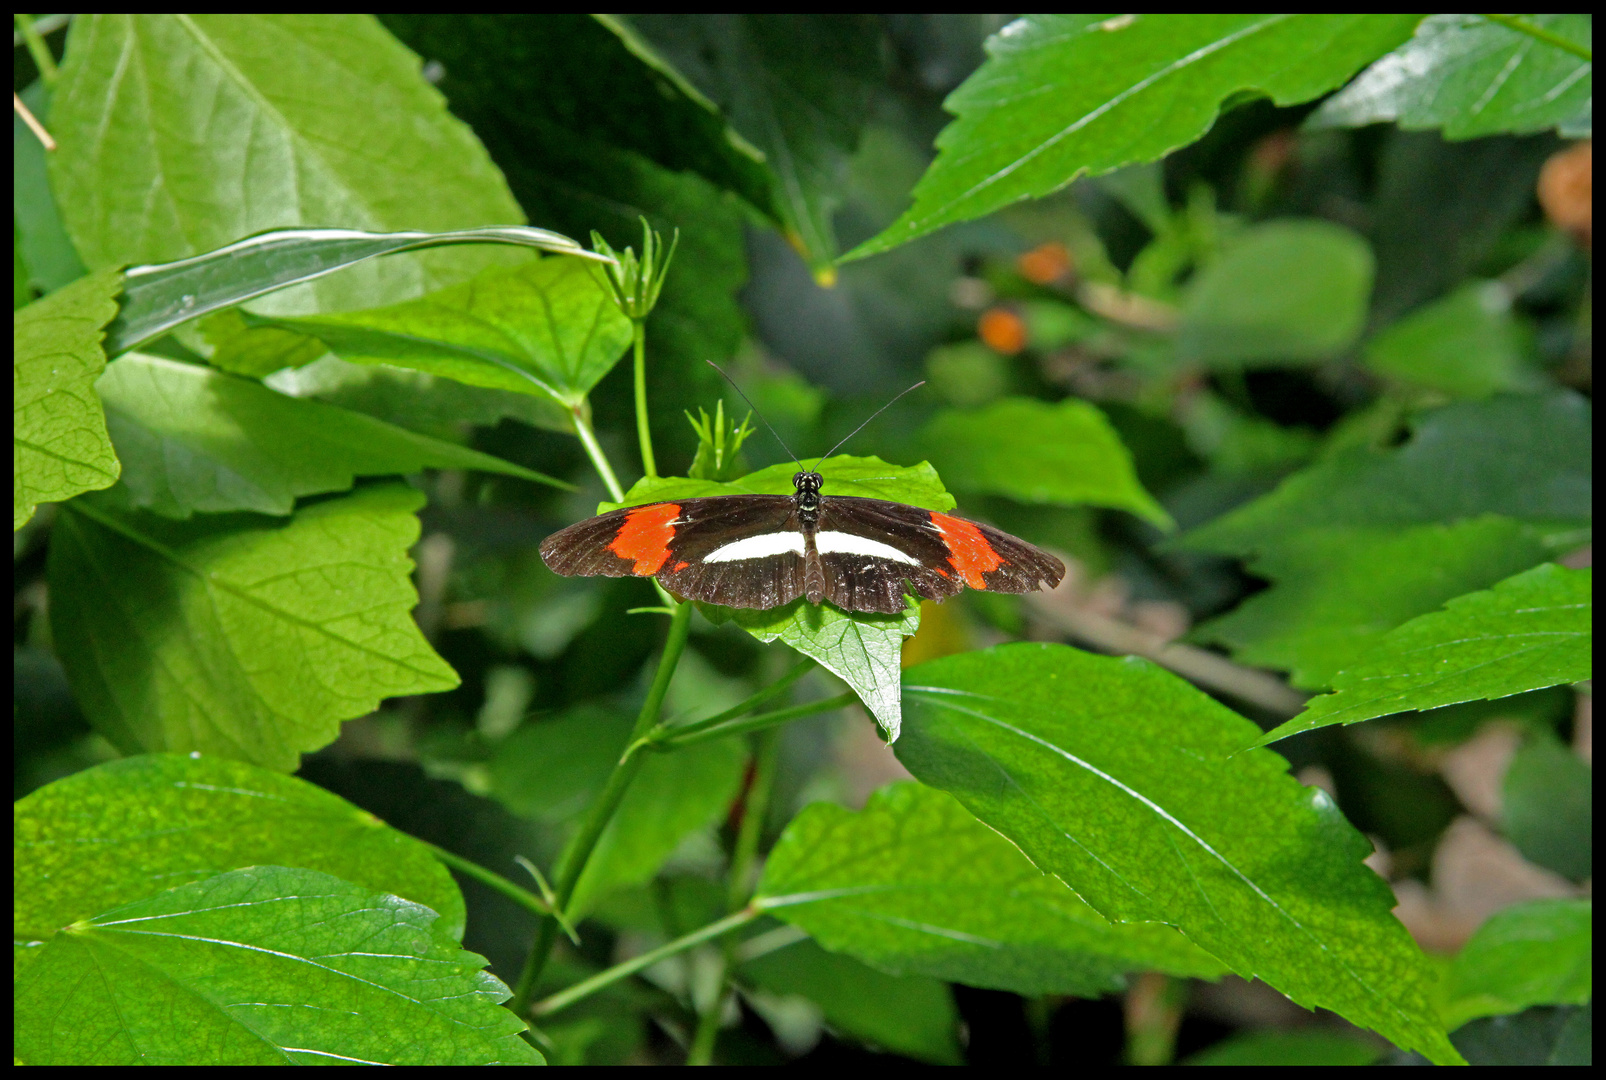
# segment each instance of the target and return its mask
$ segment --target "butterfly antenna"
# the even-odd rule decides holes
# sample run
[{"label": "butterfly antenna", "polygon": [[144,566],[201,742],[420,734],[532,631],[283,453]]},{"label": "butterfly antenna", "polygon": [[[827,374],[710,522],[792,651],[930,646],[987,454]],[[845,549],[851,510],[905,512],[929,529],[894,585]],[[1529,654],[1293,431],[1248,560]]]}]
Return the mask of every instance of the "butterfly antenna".
[{"label": "butterfly antenna", "polygon": [[792,457],[799,470],[803,471],[803,466],[774,428],[731,376],[711,360],[704,360],[730,383],[739,395],[759,417],[788,455]]},{"label": "butterfly antenna", "polygon": [[925,380],[921,380],[898,394],[869,417],[839,442],[829,451],[816,461],[815,469],[817,470],[819,463],[826,459],[883,412],[889,408],[904,396],[925,384]]}]

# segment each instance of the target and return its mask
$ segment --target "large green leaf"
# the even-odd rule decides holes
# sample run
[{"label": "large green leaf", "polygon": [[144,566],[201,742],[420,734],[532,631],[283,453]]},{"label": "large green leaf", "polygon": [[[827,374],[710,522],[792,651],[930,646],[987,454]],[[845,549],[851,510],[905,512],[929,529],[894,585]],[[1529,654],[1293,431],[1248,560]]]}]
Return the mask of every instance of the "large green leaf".
[{"label": "large green leaf", "polygon": [[170,517],[237,511],[289,515],[298,496],[350,489],[357,475],[411,474],[426,468],[479,469],[563,487],[570,485],[470,449],[410,432],[359,413],[280,394],[255,381],[237,378],[208,368],[136,353],[113,362],[95,385],[106,405],[108,427],[124,464],[123,479],[133,504]]},{"label": "large green leaf", "polygon": [[[69,233],[89,266],[167,262],[213,249],[262,230],[307,225],[382,231],[402,229],[435,231],[524,222],[521,211],[471,130],[447,113],[442,96],[420,77],[420,61],[365,14],[229,14],[93,14],[74,19],[52,106],[52,128],[61,148],[52,156],[52,180]],[[374,262],[263,303],[273,312],[331,310],[398,301],[466,278],[502,255],[459,249]]]},{"label": "large green leaf", "polygon": [[1260,738],[1259,746],[1319,726],[1352,723],[1393,713],[1434,708],[1466,701],[1494,699],[1592,677],[1592,572],[1545,564],[1504,580],[1488,590],[1466,594],[1449,601],[1443,610],[1412,619],[1382,637],[1356,662],[1336,674],[1332,681],[1336,693],[1316,698],[1303,713]]},{"label": "large green leaf", "polygon": [[1224,643],[1244,663],[1289,671],[1292,684],[1310,690],[1333,686],[1338,673],[1385,649],[1388,632],[1415,617],[1433,611],[1457,596],[1489,587],[1577,545],[1581,537],[1571,531],[1556,531],[1490,515],[1449,525],[1428,524],[1401,528],[1321,528],[1284,538],[1262,555],[1247,560],[1250,570],[1275,584],[1193,631],[1194,640]]},{"label": "large green leaf", "polygon": [[836,14],[754,13],[746,14],[635,14],[618,20],[718,106],[738,133],[763,153],[774,180],[773,207],[789,240],[819,277],[834,278],[831,265],[837,253],[832,217],[846,174],[847,163],[869,111],[871,88],[881,78],[881,34],[874,17],[863,13]]},{"label": "large green leaf", "polygon": [[262,1065],[356,1063],[408,1065],[541,1064],[541,1056],[520,1038],[523,1023],[500,1005],[512,992],[484,969],[485,958],[464,951],[436,926],[435,911],[313,870],[256,865],[185,884],[69,925],[45,946],[16,984],[14,1054],[20,1062],[38,1065]]},{"label": "large green leaf", "polygon": [[1221,368],[1316,362],[1339,354],[1353,343],[1364,327],[1373,278],[1374,262],[1365,240],[1346,228],[1316,219],[1270,222],[1247,231],[1190,280],[1181,313],[1176,346],[1181,359]]},{"label": "large green leaf", "polygon": [[1441,1011],[1447,1028],[1453,1030],[1474,1017],[1516,1013],[1534,1005],[1589,1003],[1592,997],[1592,900],[1550,899],[1517,904],[1494,914],[1469,939],[1451,965],[1445,981]]},{"label": "large green leaf", "polygon": [[[149,341],[186,322],[298,284],[316,281],[383,256],[418,250],[474,244],[502,244],[598,260],[604,257],[584,251],[575,241],[551,231],[520,226],[495,226],[439,232],[416,231],[373,233],[347,229],[283,229],[266,231],[183,260],[129,268],[125,276],[125,293],[117,319],[108,328],[108,352],[114,355]],[[249,372],[242,365],[230,368],[241,373],[265,374],[291,362],[287,360]],[[374,296],[354,298],[354,304],[372,304]]]},{"label": "large green leaf", "polygon": [[105,366],[102,329],[116,313],[115,297],[121,289],[121,274],[104,270],[14,312],[14,530],[29,521],[39,503],[64,501],[84,491],[102,489],[115,482],[121,469],[107,433],[102,406],[94,391],[94,381]]},{"label": "large green leaf", "polygon": [[847,259],[881,252],[954,222],[978,217],[1022,199],[1047,195],[1083,173],[1098,175],[1131,163],[1155,160],[1203,135],[1215,120],[1225,99],[1243,90],[1267,95],[1281,106],[1307,101],[1345,82],[1355,71],[1406,40],[1420,16],[1364,14],[1171,14],[1119,15],[1029,15],[1005,27],[987,43],[988,61],[948,98],[944,105],[959,117],[938,136],[939,157],[914,189],[914,205],[888,229],[850,252]]},{"label": "large green leaf", "polygon": [[857,962],[844,955],[828,952],[807,939],[742,964],[739,974],[771,993],[801,996],[817,1004],[830,1026],[886,1051],[940,1065],[962,1065],[958,1042],[959,1017],[950,988],[938,980],[919,976],[892,976]]},{"label": "large green leaf", "polygon": [[249,318],[253,324],[285,329],[317,338],[341,359],[357,363],[381,363],[444,376],[476,386],[548,396],[569,408],[578,407],[589,391],[622,356],[631,339],[631,325],[586,261],[558,256],[512,268],[487,270],[470,282],[389,307],[307,318]]},{"label": "large green leaf", "polygon": [[1140,484],[1129,453],[1101,411],[1092,404],[1071,398],[1052,404],[1026,398],[1006,398],[975,410],[945,410],[933,418],[920,433],[920,446],[936,464],[946,482],[961,491],[1002,495],[1025,502],[1069,506],[1089,504],[1127,510],[1156,524],[1170,527],[1170,517]]},{"label": "large green leaf", "polygon": [[943,658],[908,670],[904,687],[910,718],[898,756],[922,782],[943,788],[1114,922],[1167,922],[1243,977],[1258,977],[1307,1008],[1327,1008],[1439,1063],[1458,1061],[1429,1002],[1432,968],[1391,912],[1396,900],[1385,882],[1361,863],[1372,847],[1343,817],[1326,792],[1296,783],[1282,758],[1264,749],[1237,752],[1258,733],[1254,725],[1148,661],[1093,656],[1061,645],[1018,644]]},{"label": "large green leaf", "polygon": [[380,485],[309,506],[280,521],[248,515],[206,516],[178,522],[124,509],[106,495],[77,501],[56,525],[50,550],[51,626],[75,696],[97,729],[126,753],[157,750],[196,751],[244,760],[282,771],[296,769],[300,755],[333,740],[340,722],[372,711],[386,697],[443,691],[458,685],[457,675],[427,644],[408,614],[416,602],[407,550],[418,539],[421,493],[399,485]]},{"label": "large green leaf", "polygon": [[[237,761],[205,756],[158,754],[111,761],[63,778],[33,792],[14,805],[14,931],[22,938],[46,939],[61,927],[104,910],[188,882],[246,865],[290,865],[337,874],[373,890],[404,896],[443,915],[439,929],[460,940],[465,920],[464,901],[452,877],[424,844],[377,822],[371,815],[315,785]],[[98,857],[86,861],[83,852],[93,849]]]},{"label": "large green leaf", "polygon": [[1375,372],[1409,384],[1439,390],[1457,397],[1486,397],[1496,392],[1529,389],[1537,382],[1537,375],[1526,366],[1531,349],[1520,326],[1511,314],[1509,289],[1496,282],[1470,281],[1444,297],[1420,308],[1367,341],[1364,351],[1366,365]]},{"label": "large green leaf", "polygon": [[1502,133],[1528,133],[1558,126],[1586,136],[1592,124],[1592,16],[1584,13],[1489,16],[1473,14],[1437,14],[1419,24],[1413,39],[1372,65],[1343,90],[1325,102],[1311,119],[1312,126],[1354,127],[1393,121],[1406,129],[1441,128],[1446,138],[1463,139]]},{"label": "large green leaf", "polygon": [[809,805],[790,823],[767,861],[756,904],[806,931],[823,945],[895,974],[917,973],[971,985],[1012,990],[1023,994],[1062,993],[1090,997],[1120,990],[1127,970],[1164,970],[1178,975],[1211,978],[1223,973],[1220,965],[1166,926],[1112,924],[1055,877],[1036,868],[1014,844],[980,822],[948,794],[919,785],[903,783],[880,789],[859,814],[825,802]]}]

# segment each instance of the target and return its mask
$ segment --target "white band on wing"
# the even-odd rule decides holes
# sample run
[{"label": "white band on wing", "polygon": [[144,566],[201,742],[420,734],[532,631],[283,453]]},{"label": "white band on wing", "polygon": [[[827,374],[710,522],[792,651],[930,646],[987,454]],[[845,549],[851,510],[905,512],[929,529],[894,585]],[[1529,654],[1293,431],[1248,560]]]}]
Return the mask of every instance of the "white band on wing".
[{"label": "white band on wing", "polygon": [[920,565],[919,560],[905,552],[885,543],[865,537],[838,531],[826,531],[816,534],[817,549],[821,555],[832,554],[844,554],[870,556],[911,565]]},{"label": "white band on wing", "polygon": [[764,558],[787,553],[802,555],[804,550],[803,534],[798,531],[784,531],[747,537],[719,547],[705,557],[704,562],[725,562]]}]

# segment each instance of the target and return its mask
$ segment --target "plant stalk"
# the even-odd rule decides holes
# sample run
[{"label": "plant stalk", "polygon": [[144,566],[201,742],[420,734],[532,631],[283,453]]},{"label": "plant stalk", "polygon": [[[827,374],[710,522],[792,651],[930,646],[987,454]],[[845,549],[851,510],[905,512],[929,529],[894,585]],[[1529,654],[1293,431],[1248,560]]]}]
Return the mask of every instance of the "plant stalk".
[{"label": "plant stalk", "polygon": [[833,697],[756,715],[744,719],[707,726],[707,722],[665,729],[650,739],[648,744],[659,750],[679,749],[725,736],[764,730],[798,718],[845,707],[857,700],[856,695],[850,691]]},{"label": "plant stalk", "polygon": [[584,416],[580,405],[570,408],[577,435],[587,455],[603,482],[613,500],[619,502],[624,500],[624,491],[605,456],[588,419]]},{"label": "plant stalk", "polygon": [[645,319],[633,319],[634,374],[634,389],[637,429],[644,474],[648,478],[657,478],[658,474],[651,439],[647,401],[645,366]]}]

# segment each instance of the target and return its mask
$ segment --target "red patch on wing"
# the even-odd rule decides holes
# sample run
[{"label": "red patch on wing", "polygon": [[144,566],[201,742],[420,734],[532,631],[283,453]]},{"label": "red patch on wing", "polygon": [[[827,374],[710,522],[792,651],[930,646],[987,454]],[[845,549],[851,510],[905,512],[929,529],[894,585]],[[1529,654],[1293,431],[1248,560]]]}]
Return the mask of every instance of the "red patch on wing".
[{"label": "red patch on wing", "polygon": [[648,506],[628,512],[617,534],[607,548],[620,558],[634,562],[633,573],[639,576],[650,576],[657,573],[670,556],[668,545],[675,535],[674,521],[682,509],[678,504],[667,503]]},{"label": "red patch on wing", "polygon": [[687,562],[682,561],[676,564],[672,569],[672,571],[677,572],[687,568],[691,565]]},{"label": "red patch on wing", "polygon": [[1002,565],[1003,560],[978,528],[971,523],[936,512],[931,512],[931,519],[949,549],[949,563],[968,586],[975,589],[985,589],[984,574]]}]

